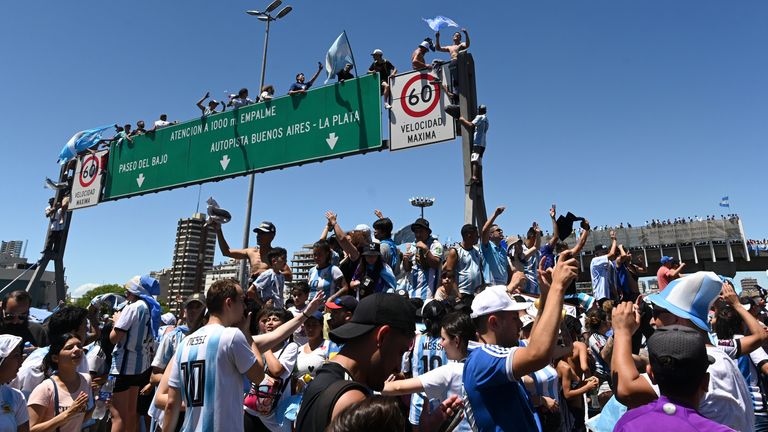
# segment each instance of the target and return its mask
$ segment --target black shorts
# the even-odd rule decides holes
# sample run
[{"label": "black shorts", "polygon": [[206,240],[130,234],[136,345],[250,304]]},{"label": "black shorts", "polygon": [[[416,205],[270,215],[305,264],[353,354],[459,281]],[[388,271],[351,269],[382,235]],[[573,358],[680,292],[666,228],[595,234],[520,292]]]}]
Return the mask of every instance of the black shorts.
[{"label": "black shorts", "polygon": [[485,148],[486,147],[473,145],[471,148],[471,152],[473,153],[477,153],[481,158],[485,150]]},{"label": "black shorts", "polygon": [[138,387],[140,388],[149,383],[151,372],[151,368],[148,368],[145,372],[135,375],[112,375],[116,377],[114,386],[113,393],[117,393],[122,392],[127,390],[131,387]]}]

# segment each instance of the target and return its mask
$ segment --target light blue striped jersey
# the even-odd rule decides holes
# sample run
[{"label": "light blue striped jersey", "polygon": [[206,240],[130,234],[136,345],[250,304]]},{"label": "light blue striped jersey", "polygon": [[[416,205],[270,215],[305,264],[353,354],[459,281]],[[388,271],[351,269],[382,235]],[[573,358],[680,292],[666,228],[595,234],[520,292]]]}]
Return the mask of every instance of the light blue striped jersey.
[{"label": "light blue striped jersey", "polygon": [[[540,290],[538,284],[538,276],[537,272],[541,258],[541,254],[539,250],[537,250],[524,262],[524,271],[527,281],[526,287],[524,291],[529,294],[540,295]],[[524,254],[528,252],[529,248],[523,245]]]},{"label": "light blue striped jersey", "polygon": [[458,257],[456,265],[456,279],[459,292],[462,294],[474,295],[476,291],[482,287],[483,283],[483,276],[482,272],[483,266],[480,250],[475,246],[468,250],[458,244],[455,248]]},{"label": "light blue striped jersey", "polygon": [[[169,365],[181,341],[188,333],[188,328],[185,326],[177,326],[166,334],[162,334],[157,351],[152,361],[151,366],[163,370]],[[149,407],[148,411],[148,415],[153,419],[156,424],[162,424],[163,415],[164,413],[163,409],[156,407],[154,403],[159,392],[155,392],[152,402]]]},{"label": "light blue striped jersey", "polygon": [[[434,338],[427,334],[418,334],[414,341],[414,345],[410,360],[410,370],[414,378],[424,374],[448,363],[447,355],[440,343],[441,337]],[[411,405],[409,417],[409,421],[414,425],[418,425],[421,414],[422,408],[426,395],[423,393],[416,393],[411,396]]]},{"label": "light blue striped jersey", "polygon": [[[543,368],[528,375],[534,380],[535,391],[530,391],[531,395],[542,396],[550,398],[558,401],[560,382],[556,369],[552,365],[548,365]],[[519,345],[523,347],[527,346],[528,341],[523,340],[519,340]]]},{"label": "light blue striped jersey", "polygon": [[[410,274],[410,285],[408,288],[409,298],[420,298],[425,301],[432,298],[440,282],[440,266],[433,268],[419,264],[425,257],[419,257],[420,253],[418,250],[411,256],[412,268]],[[433,238],[429,238],[426,242],[429,246],[431,253],[442,260],[443,248],[439,241]]]},{"label": "light blue striped jersey", "polygon": [[329,265],[320,269],[316,266],[312,267],[309,273],[308,282],[310,289],[310,293],[309,298],[313,298],[316,294],[318,292],[322,290],[327,298],[334,294],[340,287],[336,287],[336,282],[339,278],[343,278],[343,274],[339,267],[333,265]]},{"label": "light blue striped jersey", "polygon": [[112,363],[110,371],[110,375],[137,375],[143,373],[150,367],[150,363],[154,354],[155,344],[154,336],[151,327],[151,320],[149,308],[143,300],[137,300],[125,306],[113,328],[124,330],[127,334],[115,347],[112,353]]},{"label": "light blue striped jersey", "polygon": [[234,327],[224,327],[219,324],[208,324],[182,340],[170,365],[171,369],[169,381],[169,386],[180,390],[187,408],[182,428],[183,432],[239,431],[244,429],[242,404],[244,375],[255,363],[256,359],[242,331]]},{"label": "light blue striped jersey", "polygon": [[502,249],[490,240],[487,244],[481,244],[481,250],[483,261],[483,274],[486,284],[491,285],[506,285],[508,277],[508,265],[506,251]]}]

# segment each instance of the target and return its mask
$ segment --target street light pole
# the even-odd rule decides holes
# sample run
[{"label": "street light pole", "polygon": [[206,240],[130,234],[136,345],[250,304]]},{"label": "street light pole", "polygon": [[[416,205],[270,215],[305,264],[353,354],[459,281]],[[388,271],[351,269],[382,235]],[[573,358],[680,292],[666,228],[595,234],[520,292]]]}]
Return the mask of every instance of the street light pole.
[{"label": "street light pole", "polygon": [[[266,22],[265,36],[261,69],[260,84],[257,92],[257,96],[261,94],[261,90],[264,86],[269,36],[270,23],[285,16],[292,10],[292,6],[287,6],[278,13],[276,18],[269,14],[283,2],[280,0],[274,0],[267,8],[264,12],[252,10],[246,11],[247,14],[258,17],[258,19]],[[252,208],[253,200],[255,177],[255,172],[249,175],[249,182],[243,236],[243,249],[247,249],[249,244]],[[247,285],[248,278],[246,270],[247,263],[245,259],[240,262],[240,278],[241,286],[245,289]]]}]

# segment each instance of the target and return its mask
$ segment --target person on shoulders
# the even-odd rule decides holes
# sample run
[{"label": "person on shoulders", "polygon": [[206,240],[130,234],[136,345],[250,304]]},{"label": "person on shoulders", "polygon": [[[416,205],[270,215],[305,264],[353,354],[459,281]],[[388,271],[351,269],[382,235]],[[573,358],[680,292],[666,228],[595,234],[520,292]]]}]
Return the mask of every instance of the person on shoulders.
[{"label": "person on shoulders", "polygon": [[287,251],[281,247],[273,247],[266,256],[271,267],[258,276],[249,289],[256,291],[254,296],[249,295],[248,298],[254,298],[259,305],[268,307],[283,308],[284,304],[283,294],[285,282],[285,278],[283,272],[287,264]]},{"label": "person on shoulders", "polygon": [[[224,236],[221,224],[215,223],[211,224],[216,231],[219,248],[223,256],[235,259],[248,259],[250,267],[250,278],[249,283],[253,283],[260,274],[270,268],[270,262],[266,255],[273,249],[272,243],[276,234],[276,227],[272,222],[266,221],[262,221],[253,231],[256,235],[256,240],[257,246],[240,249],[230,249],[230,248]],[[292,272],[289,266],[285,265],[284,269],[281,272],[286,281],[292,281]]]},{"label": "person on shoulders", "polygon": [[681,270],[685,267],[685,263],[679,263],[675,258],[668,256],[663,256],[660,261],[661,266],[657,272],[657,276],[659,291],[663,291],[670,282],[681,277]]}]

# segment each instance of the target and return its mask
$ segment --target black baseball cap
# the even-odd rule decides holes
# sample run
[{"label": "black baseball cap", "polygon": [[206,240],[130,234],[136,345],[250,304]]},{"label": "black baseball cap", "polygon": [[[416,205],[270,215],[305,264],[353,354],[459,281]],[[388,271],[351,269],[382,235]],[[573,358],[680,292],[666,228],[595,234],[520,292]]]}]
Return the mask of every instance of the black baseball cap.
[{"label": "black baseball cap", "polygon": [[361,255],[366,256],[381,256],[380,247],[381,246],[377,243],[372,243],[364,245],[363,245],[361,253]]},{"label": "black baseball cap", "polygon": [[186,308],[188,304],[195,301],[201,303],[203,307],[206,307],[206,298],[203,294],[198,292],[191,295],[187,297],[183,304],[183,307]]},{"label": "black baseball cap", "polygon": [[714,358],[707,354],[704,337],[694,329],[679,325],[659,327],[648,340],[647,345],[651,365],[654,375],[674,380],[691,378],[704,373],[710,365],[715,362]]},{"label": "black baseball cap", "polygon": [[354,312],[357,307],[359,303],[352,295],[348,295],[338,297],[333,301],[329,301],[325,303],[325,306],[330,309],[345,309],[349,311]]},{"label": "black baseball cap", "polygon": [[407,332],[415,332],[415,309],[408,300],[396,294],[388,293],[374,293],[362,299],[357,306],[350,321],[329,332],[330,339],[336,343],[343,343],[367,333],[379,326],[386,325]]},{"label": "black baseball cap", "polygon": [[253,230],[254,233],[275,233],[276,229],[275,225],[271,222],[267,221],[262,221],[260,225]]},{"label": "black baseball cap", "polygon": [[432,230],[430,228],[429,223],[426,219],[422,218],[418,218],[411,226],[411,230],[414,231],[416,227],[420,227],[424,228],[431,234]]}]

